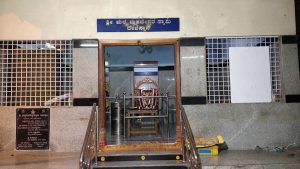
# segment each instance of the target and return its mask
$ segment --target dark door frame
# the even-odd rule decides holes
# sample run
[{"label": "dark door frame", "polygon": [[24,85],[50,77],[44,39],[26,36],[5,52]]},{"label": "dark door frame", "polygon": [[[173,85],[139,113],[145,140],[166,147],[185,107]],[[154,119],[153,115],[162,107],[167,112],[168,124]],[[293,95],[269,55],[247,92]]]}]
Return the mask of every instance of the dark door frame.
[{"label": "dark door frame", "polygon": [[[130,151],[145,151],[149,150],[154,151],[181,151],[182,143],[182,138],[180,119],[181,90],[180,79],[180,57],[179,53],[180,47],[178,39],[161,39],[157,40],[115,40],[101,41],[100,39],[99,46],[98,78],[99,82],[99,105],[98,109],[100,126],[99,127],[99,139],[100,143],[99,147],[99,153],[115,152]],[[108,46],[122,46],[122,45],[126,46],[133,45],[131,46],[138,45],[174,45],[174,63],[175,78],[176,112],[176,139],[175,143],[166,143],[168,144],[160,143],[143,143],[136,145],[128,145],[124,144],[120,145],[106,145],[106,139],[105,116],[105,107],[106,103],[105,96],[106,98],[105,89],[105,47]]]}]

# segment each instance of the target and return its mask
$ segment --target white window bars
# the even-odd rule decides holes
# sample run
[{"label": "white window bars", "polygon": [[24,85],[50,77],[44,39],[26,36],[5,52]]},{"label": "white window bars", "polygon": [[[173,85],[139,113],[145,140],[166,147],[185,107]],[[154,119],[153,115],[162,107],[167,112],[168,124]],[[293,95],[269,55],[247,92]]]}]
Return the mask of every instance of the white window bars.
[{"label": "white window bars", "polygon": [[3,40],[0,43],[0,105],[3,106],[72,106],[72,101],[71,97],[72,93],[72,40]]},{"label": "white window bars", "polygon": [[281,94],[280,59],[280,38],[276,36],[258,36],[256,37],[212,37],[206,38],[207,67],[207,93],[208,103],[231,103],[230,75],[229,60],[229,47],[240,47],[263,46],[269,46],[270,59],[270,63],[272,91],[272,102],[281,102]]}]

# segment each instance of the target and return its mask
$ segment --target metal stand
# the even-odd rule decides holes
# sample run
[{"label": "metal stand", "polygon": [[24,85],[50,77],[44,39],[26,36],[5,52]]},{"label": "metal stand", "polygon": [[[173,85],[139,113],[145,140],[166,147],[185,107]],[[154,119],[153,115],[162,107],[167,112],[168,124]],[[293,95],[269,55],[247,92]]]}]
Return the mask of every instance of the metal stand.
[{"label": "metal stand", "polygon": [[[121,99],[123,102],[123,134],[125,138],[128,131],[126,131],[126,120],[135,119],[142,119],[151,118],[156,119],[165,118],[167,121],[167,133],[168,139],[170,136],[170,132],[169,105],[169,98],[175,96],[169,96],[169,94],[168,93],[162,94],[159,96],[131,96],[133,95],[128,96],[127,97],[125,92],[123,92],[122,100],[120,97],[106,97],[106,99],[111,99],[111,100],[115,99],[115,101],[116,101]],[[132,101],[130,102],[134,102],[135,99],[139,99],[140,98],[157,98],[162,99],[162,105],[158,105],[158,109],[156,114],[155,115],[152,113],[146,113],[144,116],[143,113],[130,113],[130,115],[125,112],[128,112],[128,109],[126,109],[126,100],[130,99]],[[164,107],[165,104],[165,113],[162,114]],[[130,104],[132,105],[135,103],[132,103]],[[160,100],[158,103],[160,104]]]}]

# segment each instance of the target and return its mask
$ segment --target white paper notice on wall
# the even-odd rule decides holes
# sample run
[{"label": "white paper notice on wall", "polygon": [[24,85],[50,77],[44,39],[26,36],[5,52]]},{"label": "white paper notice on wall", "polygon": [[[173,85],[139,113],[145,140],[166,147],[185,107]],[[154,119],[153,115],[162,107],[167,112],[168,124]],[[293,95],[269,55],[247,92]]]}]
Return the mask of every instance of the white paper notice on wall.
[{"label": "white paper notice on wall", "polygon": [[271,86],[270,66],[269,53],[269,47],[268,46],[264,47],[230,47],[229,50],[230,74],[231,92],[231,103],[257,103],[270,102],[272,101]]}]

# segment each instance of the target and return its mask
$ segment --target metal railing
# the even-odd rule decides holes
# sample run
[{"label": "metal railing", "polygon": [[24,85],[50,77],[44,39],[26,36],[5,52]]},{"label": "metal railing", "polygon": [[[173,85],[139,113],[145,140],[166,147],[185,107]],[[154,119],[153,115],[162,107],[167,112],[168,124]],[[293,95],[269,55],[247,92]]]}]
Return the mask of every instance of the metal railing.
[{"label": "metal railing", "polygon": [[[97,165],[97,157],[99,138],[98,123],[99,125],[98,116],[98,112],[96,108],[96,104],[94,104],[92,110],[85,137],[81,151],[80,155],[79,166],[80,169],[88,169],[92,168],[93,165]],[[189,169],[201,169],[201,162],[199,154],[197,151],[195,142],[193,134],[185,111],[183,107],[181,106],[180,116],[182,132],[182,139],[183,149],[182,147],[183,155],[183,161],[187,163],[189,167]]]},{"label": "metal railing", "polygon": [[[169,114],[170,116],[169,109],[169,100],[172,99],[176,98],[175,95],[170,95],[167,93],[155,96],[135,96],[131,94],[128,97],[124,91],[122,96],[118,95],[115,97],[106,97],[106,100],[122,101],[123,103],[123,118],[124,136],[126,136],[126,129],[125,131],[126,125],[126,120],[133,119],[153,118],[166,118],[167,120],[167,132],[168,137],[170,137],[170,133]],[[129,116],[128,113],[126,113],[128,110],[128,108],[126,108],[126,101],[131,101],[131,104],[133,108],[134,106],[135,99],[140,99],[142,98],[154,98],[161,99],[158,104],[158,115],[139,115]],[[165,111],[163,111],[164,109],[164,104],[165,106]],[[160,107],[160,102],[161,104],[162,107]]]},{"label": "metal railing", "polygon": [[183,160],[188,163],[190,169],[201,169],[201,161],[198,151],[197,153],[196,145],[192,131],[190,127],[189,121],[188,121],[186,113],[183,107],[181,105],[181,123],[182,135],[183,153]]},{"label": "metal railing", "polygon": [[98,119],[98,112],[96,108],[96,104],[93,104],[93,107],[91,113],[90,118],[86,132],[85,138],[83,144],[80,155],[79,166],[80,169],[87,169],[91,168],[92,165],[97,165],[97,156],[99,139],[98,136],[99,138],[98,132],[99,134],[98,127],[99,122]]}]

